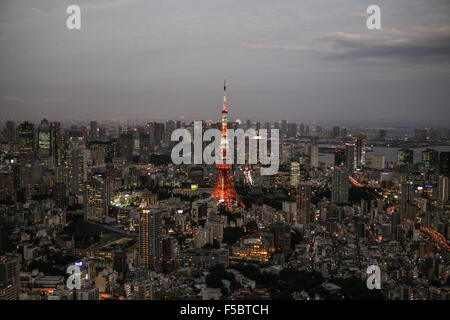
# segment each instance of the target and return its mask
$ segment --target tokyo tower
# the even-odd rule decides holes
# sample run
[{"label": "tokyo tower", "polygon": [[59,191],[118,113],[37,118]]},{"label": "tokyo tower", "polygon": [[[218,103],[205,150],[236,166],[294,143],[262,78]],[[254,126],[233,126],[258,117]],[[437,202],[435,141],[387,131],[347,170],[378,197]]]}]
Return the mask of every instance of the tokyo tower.
[{"label": "tokyo tower", "polygon": [[226,163],[227,155],[227,151],[229,147],[227,136],[227,120],[228,112],[226,102],[226,79],[224,79],[224,94],[222,116],[222,135],[221,142],[222,164],[219,164],[218,169],[217,178],[215,188],[212,194],[212,198],[217,199],[221,202],[226,203],[229,211],[232,212],[233,210],[233,201],[236,201],[244,207],[246,206],[244,204],[237,193],[235,189],[232,175],[230,165]]}]

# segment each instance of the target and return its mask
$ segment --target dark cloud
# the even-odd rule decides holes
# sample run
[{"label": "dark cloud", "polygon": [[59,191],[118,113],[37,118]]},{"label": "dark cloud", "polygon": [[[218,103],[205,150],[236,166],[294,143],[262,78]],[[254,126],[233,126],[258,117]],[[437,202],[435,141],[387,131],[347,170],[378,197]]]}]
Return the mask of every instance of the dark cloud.
[{"label": "dark cloud", "polygon": [[275,45],[255,44],[251,44],[245,43],[247,44],[242,44],[242,47],[247,49],[254,50],[269,50],[284,51],[305,52],[311,52],[316,51],[318,50],[309,47],[303,46],[283,45]]},{"label": "dark cloud", "polygon": [[363,34],[354,34],[339,32],[329,33],[319,38],[330,43],[331,43],[334,49],[327,57],[334,59],[377,58],[384,57],[394,57],[400,59],[421,59],[425,62],[430,62],[430,59],[448,59],[450,56],[450,26],[431,27],[413,28],[406,30],[390,29],[378,30]]}]

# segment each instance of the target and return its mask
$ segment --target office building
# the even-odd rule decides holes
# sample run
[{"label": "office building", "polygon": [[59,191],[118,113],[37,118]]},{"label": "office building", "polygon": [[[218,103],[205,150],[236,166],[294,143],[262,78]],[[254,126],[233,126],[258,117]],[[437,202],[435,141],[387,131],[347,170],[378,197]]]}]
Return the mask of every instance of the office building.
[{"label": "office building", "polygon": [[438,170],[439,166],[439,152],[435,150],[428,148],[426,150],[422,151],[422,161],[424,165],[424,168],[425,172],[432,170]]},{"label": "office building", "polygon": [[348,196],[349,192],[348,188],[348,181],[349,177],[348,172],[345,168],[334,168],[332,176],[332,187],[331,185],[332,201],[334,203],[343,203],[348,202]]}]

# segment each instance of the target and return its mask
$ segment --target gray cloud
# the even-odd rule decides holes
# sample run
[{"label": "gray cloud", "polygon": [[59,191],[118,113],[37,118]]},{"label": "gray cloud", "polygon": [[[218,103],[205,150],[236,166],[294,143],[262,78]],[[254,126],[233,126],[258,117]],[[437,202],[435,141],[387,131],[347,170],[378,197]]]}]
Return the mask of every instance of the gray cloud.
[{"label": "gray cloud", "polygon": [[350,17],[357,18],[359,20],[363,20],[367,19],[368,15],[366,12],[353,12],[349,14]]},{"label": "gray cloud", "polygon": [[1,95],[0,100],[6,101],[21,102],[22,102],[26,100],[20,97],[10,96],[2,96]]},{"label": "gray cloud", "polygon": [[450,56],[450,26],[440,26],[438,27],[414,27],[406,30],[390,29],[378,30],[363,34],[354,34],[339,32],[329,33],[320,37],[320,39],[331,43],[336,50],[328,56],[331,58],[338,59],[369,58],[388,57],[423,59],[435,58],[448,59]]},{"label": "gray cloud", "polygon": [[275,45],[255,44],[242,44],[242,47],[245,48],[252,50],[271,50],[284,51],[305,52],[316,52],[319,50],[304,46],[283,45]]}]

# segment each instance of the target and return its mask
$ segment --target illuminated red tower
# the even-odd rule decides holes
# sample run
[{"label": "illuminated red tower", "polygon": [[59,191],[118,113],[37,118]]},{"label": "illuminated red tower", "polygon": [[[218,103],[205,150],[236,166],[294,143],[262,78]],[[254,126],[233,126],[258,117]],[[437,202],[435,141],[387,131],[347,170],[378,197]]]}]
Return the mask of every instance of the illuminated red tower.
[{"label": "illuminated red tower", "polygon": [[240,203],[244,208],[245,206],[237,193],[235,189],[231,172],[230,168],[230,164],[226,164],[227,155],[227,151],[229,147],[227,136],[227,116],[228,112],[226,104],[226,79],[224,79],[224,94],[222,116],[222,135],[221,144],[222,160],[222,164],[219,164],[218,169],[216,184],[214,191],[212,194],[212,198],[218,199],[220,202],[224,202],[228,205],[228,209],[231,213],[233,210],[233,201]]}]

